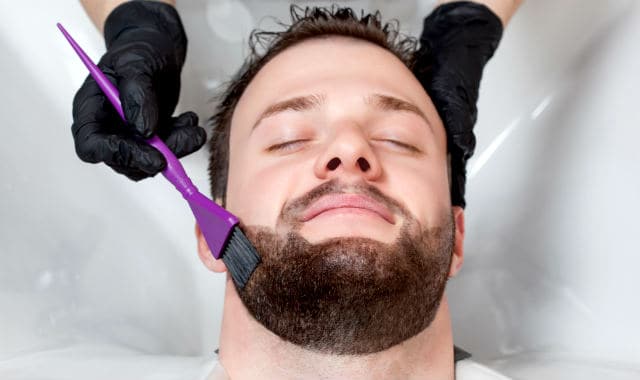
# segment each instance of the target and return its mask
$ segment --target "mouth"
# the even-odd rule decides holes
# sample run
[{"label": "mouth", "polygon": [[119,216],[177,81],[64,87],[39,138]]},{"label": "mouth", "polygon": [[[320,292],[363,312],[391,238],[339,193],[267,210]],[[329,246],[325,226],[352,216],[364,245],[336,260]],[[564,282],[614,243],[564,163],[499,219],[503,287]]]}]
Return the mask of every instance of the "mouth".
[{"label": "mouth", "polygon": [[321,214],[335,211],[338,212],[347,212],[355,214],[374,214],[382,218],[391,224],[395,224],[395,218],[393,214],[387,207],[367,196],[356,194],[334,194],[322,197],[307,208],[302,215],[302,221],[306,222]]}]

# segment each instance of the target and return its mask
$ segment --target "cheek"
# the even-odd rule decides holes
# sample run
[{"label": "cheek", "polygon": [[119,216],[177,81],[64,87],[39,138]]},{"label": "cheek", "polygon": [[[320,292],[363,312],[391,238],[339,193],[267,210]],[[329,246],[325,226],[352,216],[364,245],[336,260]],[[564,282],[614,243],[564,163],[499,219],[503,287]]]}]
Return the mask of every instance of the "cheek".
[{"label": "cheek", "polygon": [[250,149],[237,148],[230,153],[230,160],[227,190],[227,209],[236,215],[247,225],[259,225],[274,228],[283,205],[299,181],[302,173],[311,172],[308,163],[297,161],[286,163],[282,161],[269,160]]},{"label": "cheek", "polygon": [[226,208],[231,212],[242,220],[245,224],[254,224],[254,220],[263,218],[260,214],[264,212],[263,208],[255,206],[261,201],[256,195],[262,193],[258,191],[252,191],[252,179],[256,177],[254,173],[256,166],[251,164],[252,158],[248,156],[248,151],[238,144],[232,132],[230,143],[229,164],[226,194]]},{"label": "cheek", "polygon": [[446,163],[430,161],[403,163],[387,167],[386,171],[389,185],[394,189],[394,196],[403,201],[406,206],[414,215],[423,226],[430,226],[440,221],[442,212],[449,208],[450,203]]}]

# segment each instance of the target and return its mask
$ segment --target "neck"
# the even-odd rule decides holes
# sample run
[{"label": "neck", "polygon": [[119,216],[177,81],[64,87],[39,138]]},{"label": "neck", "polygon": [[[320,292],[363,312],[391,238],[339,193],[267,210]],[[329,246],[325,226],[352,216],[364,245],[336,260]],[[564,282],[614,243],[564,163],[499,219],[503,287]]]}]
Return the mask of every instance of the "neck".
[{"label": "neck", "polygon": [[306,350],[284,341],[259,324],[247,311],[239,298],[231,281],[227,280],[220,344],[220,361],[232,380],[258,379],[351,379],[423,379],[427,378],[454,379],[453,345],[449,312],[446,295],[442,300],[434,320],[428,328],[408,340],[381,352],[367,355],[354,356],[322,354]]}]

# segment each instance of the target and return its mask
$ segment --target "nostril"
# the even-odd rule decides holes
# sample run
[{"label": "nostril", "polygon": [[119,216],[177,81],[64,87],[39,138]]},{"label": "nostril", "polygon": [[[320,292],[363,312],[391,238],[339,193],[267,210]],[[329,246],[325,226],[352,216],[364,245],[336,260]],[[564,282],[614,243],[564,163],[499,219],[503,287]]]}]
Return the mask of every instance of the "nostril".
[{"label": "nostril", "polygon": [[361,157],[357,160],[358,164],[362,170],[363,171],[365,172],[369,170],[370,166],[367,161],[367,160]]},{"label": "nostril", "polygon": [[327,168],[330,170],[334,170],[338,167],[340,163],[340,159],[336,157],[329,161],[328,165],[327,163]]}]

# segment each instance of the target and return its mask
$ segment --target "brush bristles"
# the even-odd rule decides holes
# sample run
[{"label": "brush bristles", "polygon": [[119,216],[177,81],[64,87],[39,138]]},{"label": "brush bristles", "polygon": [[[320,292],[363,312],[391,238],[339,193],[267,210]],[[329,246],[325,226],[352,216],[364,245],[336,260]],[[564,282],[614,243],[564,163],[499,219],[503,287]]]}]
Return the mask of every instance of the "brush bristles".
[{"label": "brush bristles", "polygon": [[239,289],[243,289],[250,277],[252,273],[260,262],[260,257],[258,253],[251,243],[239,227],[235,226],[232,231],[229,239],[226,245],[222,258],[230,273],[235,284]]}]

